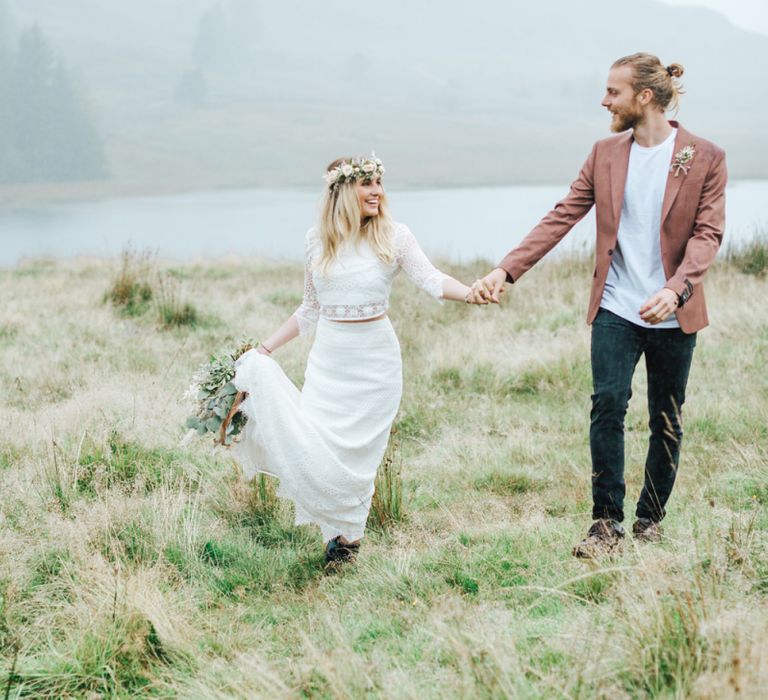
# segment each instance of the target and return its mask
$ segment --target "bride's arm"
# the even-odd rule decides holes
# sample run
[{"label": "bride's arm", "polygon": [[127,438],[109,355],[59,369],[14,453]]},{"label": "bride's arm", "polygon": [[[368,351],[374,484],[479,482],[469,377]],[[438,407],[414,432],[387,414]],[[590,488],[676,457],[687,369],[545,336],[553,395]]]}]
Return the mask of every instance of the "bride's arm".
[{"label": "bride's arm", "polygon": [[412,281],[418,286],[437,298],[455,301],[466,301],[468,296],[471,292],[471,288],[437,269],[429,260],[408,228],[402,225],[397,242],[398,250],[397,262]]},{"label": "bride's arm", "polygon": [[295,338],[300,334],[299,324],[297,316],[293,315],[264,341],[262,341],[256,351],[266,355],[270,355],[277,349]]},{"label": "bride's arm", "polygon": [[304,289],[302,302],[292,316],[264,341],[263,341],[257,350],[263,354],[269,355],[277,349],[300,335],[310,335],[314,334],[320,311],[320,306],[312,275],[312,239],[311,231],[307,235],[306,242],[304,276]]},{"label": "bride's arm", "polygon": [[467,297],[472,291],[470,287],[455,279],[447,275],[443,280],[443,285],[442,298],[445,299],[455,301],[467,301]]}]

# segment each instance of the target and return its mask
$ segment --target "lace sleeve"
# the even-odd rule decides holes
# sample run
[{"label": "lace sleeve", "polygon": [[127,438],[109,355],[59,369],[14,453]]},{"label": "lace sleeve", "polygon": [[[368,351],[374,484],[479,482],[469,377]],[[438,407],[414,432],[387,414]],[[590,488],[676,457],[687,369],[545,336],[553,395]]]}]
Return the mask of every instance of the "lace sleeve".
[{"label": "lace sleeve", "polygon": [[312,276],[312,252],[313,248],[312,231],[307,234],[306,242],[304,274],[304,286],[303,299],[301,304],[294,313],[298,323],[300,336],[313,335],[315,331],[319,316],[320,306],[316,290]]},{"label": "lace sleeve", "polygon": [[399,224],[396,236],[397,255],[396,261],[413,283],[437,299],[441,299],[443,294],[443,282],[448,276],[433,266],[419,245],[415,237],[408,227]]}]

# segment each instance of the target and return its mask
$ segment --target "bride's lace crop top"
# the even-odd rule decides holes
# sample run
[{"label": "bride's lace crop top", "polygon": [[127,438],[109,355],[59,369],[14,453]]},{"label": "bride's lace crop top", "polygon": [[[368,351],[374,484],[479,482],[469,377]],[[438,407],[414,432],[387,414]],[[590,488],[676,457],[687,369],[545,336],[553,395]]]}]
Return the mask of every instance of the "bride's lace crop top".
[{"label": "bride's lace crop top", "polygon": [[442,297],[443,281],[447,276],[434,267],[423,252],[409,228],[402,224],[395,224],[393,233],[396,255],[392,265],[381,261],[366,242],[344,244],[340,250],[337,258],[325,274],[314,267],[322,252],[322,244],[315,229],[310,229],[306,237],[304,300],[295,313],[301,335],[309,335],[313,333],[319,317],[331,320],[355,320],[372,318],[383,314],[388,310],[390,292],[394,278],[401,268],[415,284],[438,299]]}]

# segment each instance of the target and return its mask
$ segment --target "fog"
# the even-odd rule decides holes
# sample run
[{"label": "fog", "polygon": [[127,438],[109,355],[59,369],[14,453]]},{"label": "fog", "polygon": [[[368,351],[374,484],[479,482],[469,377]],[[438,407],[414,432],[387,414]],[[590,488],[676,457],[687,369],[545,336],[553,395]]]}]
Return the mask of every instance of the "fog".
[{"label": "fog", "polygon": [[473,2],[392,0],[376,5],[340,1],[182,0],[0,0],[0,85],[5,93],[0,108],[0,202],[65,195],[95,197],[234,187],[317,185],[323,165],[339,155],[375,151],[388,162],[388,181],[399,188],[567,182],[572,179],[595,139],[608,135],[608,116],[600,105],[607,70],[615,58],[643,49],[685,66],[685,93],[678,118],[689,129],[726,147],[732,179],[766,177],[768,98],[763,71],[768,62],[768,35],[746,31],[711,9],[643,0],[623,5],[607,0],[574,3],[563,0],[477,0]]}]

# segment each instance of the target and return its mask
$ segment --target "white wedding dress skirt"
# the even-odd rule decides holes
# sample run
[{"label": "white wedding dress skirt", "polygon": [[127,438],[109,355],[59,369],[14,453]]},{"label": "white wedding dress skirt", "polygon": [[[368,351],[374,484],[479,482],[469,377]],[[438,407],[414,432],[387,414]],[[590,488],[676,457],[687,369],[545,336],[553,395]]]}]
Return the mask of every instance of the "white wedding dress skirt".
[{"label": "white wedding dress skirt", "polygon": [[248,478],[261,471],[279,478],[278,495],[289,499],[295,504],[295,524],[316,523],[320,528],[325,542],[340,534],[351,542],[363,536],[374,487],[375,474],[384,454],[402,394],[402,367],[399,344],[390,320],[386,318],[360,323],[342,323],[320,319],[308,359],[303,389],[299,391],[273,359],[252,351],[239,364],[233,382],[239,391],[249,392],[241,408],[248,419],[240,440],[232,449]]}]

